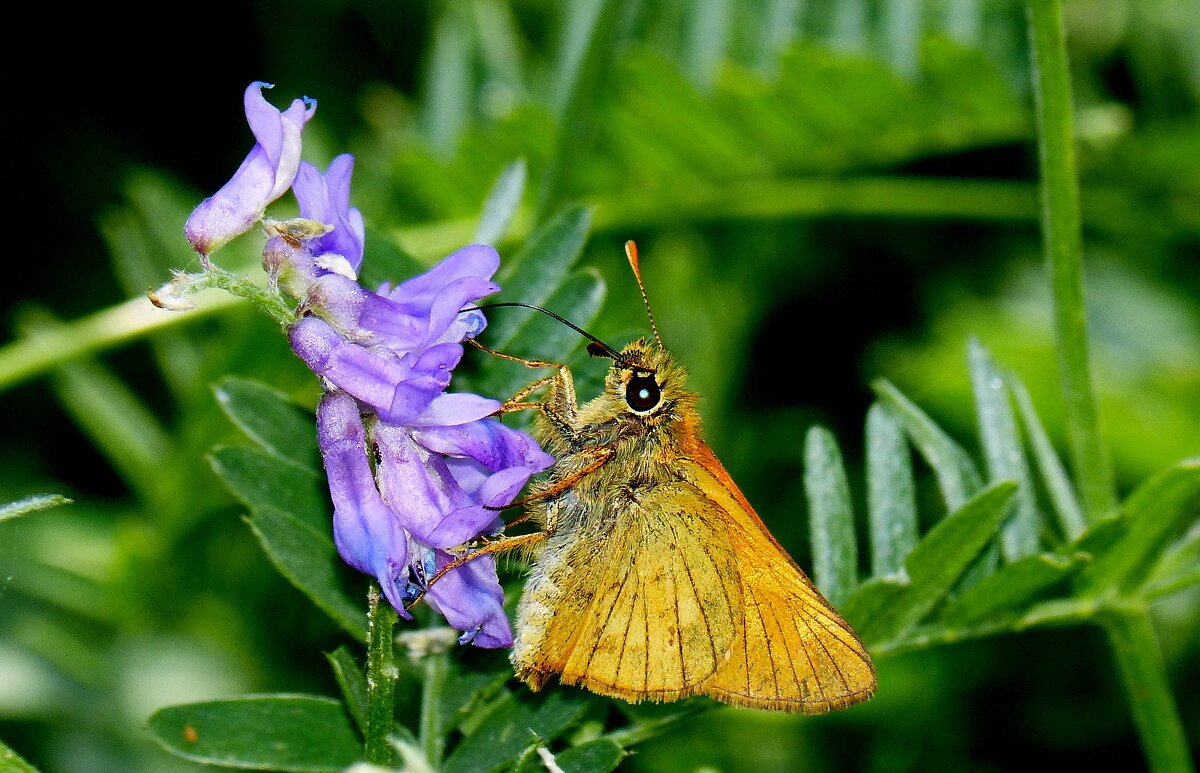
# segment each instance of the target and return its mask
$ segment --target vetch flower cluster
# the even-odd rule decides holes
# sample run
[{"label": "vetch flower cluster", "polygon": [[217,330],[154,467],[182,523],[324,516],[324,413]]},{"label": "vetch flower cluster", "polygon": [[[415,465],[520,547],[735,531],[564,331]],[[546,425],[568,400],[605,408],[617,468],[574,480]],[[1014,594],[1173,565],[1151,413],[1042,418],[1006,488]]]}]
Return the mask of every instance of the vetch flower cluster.
[{"label": "vetch flower cluster", "polygon": [[554,462],[529,435],[505,426],[493,417],[502,404],[474,394],[448,392],[452,371],[463,355],[463,341],[479,334],[487,323],[481,310],[462,311],[500,288],[490,280],[500,264],[496,250],[482,244],[461,248],[423,274],[373,292],[356,282],[364,251],[363,216],[349,204],[353,157],[337,156],[324,174],[300,158],[300,133],[315,108],[315,102],[296,100],[285,112],[278,111],[261,97],[262,82],[246,89],[246,115],[258,142],[231,181],[194,211],[184,231],[209,271],[208,254],[261,220],[264,208],[290,188],[298,199],[300,220],[263,222],[268,238],[262,255],[272,291],[295,301],[286,330],[293,350],[320,378],[326,390],[317,410],[317,435],[334,507],[333,532],[338,551],[347,564],[376,577],[392,606],[406,618],[405,601],[426,590],[424,600],[463,633],[461,641],[485,647],[508,647],[513,640],[492,555],[482,556],[449,572],[430,587],[427,580],[461,554],[461,545],[503,528],[497,510],[513,501],[529,478]]}]

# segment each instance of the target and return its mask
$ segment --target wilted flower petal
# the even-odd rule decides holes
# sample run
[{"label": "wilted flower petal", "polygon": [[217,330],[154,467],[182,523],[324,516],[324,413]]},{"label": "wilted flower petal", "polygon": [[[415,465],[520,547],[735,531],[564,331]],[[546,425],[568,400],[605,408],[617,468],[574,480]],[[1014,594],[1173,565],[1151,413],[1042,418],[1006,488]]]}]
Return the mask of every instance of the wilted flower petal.
[{"label": "wilted flower petal", "polygon": [[256,140],[255,145],[226,185],[199,205],[190,215],[185,225],[185,233],[193,248],[203,256],[207,256],[233,238],[249,230],[261,217],[265,207],[288,190],[296,176],[300,161],[302,129],[316,110],[315,100],[294,100],[286,111],[279,111],[262,96],[261,89],[271,85],[256,81],[248,87],[244,96],[246,117]]}]

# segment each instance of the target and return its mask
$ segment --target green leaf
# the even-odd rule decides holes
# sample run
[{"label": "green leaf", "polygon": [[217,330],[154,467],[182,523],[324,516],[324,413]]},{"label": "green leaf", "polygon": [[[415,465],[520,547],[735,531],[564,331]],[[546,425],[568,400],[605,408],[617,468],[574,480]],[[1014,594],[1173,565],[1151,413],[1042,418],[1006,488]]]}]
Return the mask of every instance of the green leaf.
[{"label": "green leaf", "polygon": [[1020,413],[1021,419],[1043,482],[1054,506],[1054,511],[1064,535],[1070,540],[1078,538],[1086,528],[1087,524],[1074,487],[1065,470],[1035,409],[1032,399],[1023,383],[1010,373],[1009,380]]},{"label": "green leaf", "polygon": [[226,377],[215,384],[213,390],[219,405],[234,424],[263,449],[279,458],[311,471],[317,471],[317,449],[314,419],[311,413],[301,408],[277,390],[261,382],[235,377]]},{"label": "green leaf", "polygon": [[524,159],[518,159],[504,168],[498,177],[485,202],[479,225],[474,238],[475,242],[497,246],[507,231],[513,217],[519,208],[526,181],[526,165]]},{"label": "green leaf", "polygon": [[[531,312],[526,318],[520,321],[506,353],[533,359],[566,362],[573,351],[582,349],[587,340],[574,330],[547,316]],[[564,310],[575,324],[585,328],[594,320],[603,305],[607,287],[597,271],[587,268],[573,272],[553,294],[547,304],[547,308]],[[535,371],[516,363],[491,357],[482,376],[478,381],[477,392],[503,400],[508,398],[542,374],[544,370]]]},{"label": "green leaf", "polygon": [[225,767],[310,773],[341,770],[361,759],[361,745],[340,702],[328,698],[302,695],[261,695],[163,708],[149,718],[149,731],[153,737],[170,752],[197,762]]},{"label": "green leaf", "polygon": [[345,645],[326,655],[342,694],[346,708],[360,733],[365,733],[367,713],[367,684],[365,675]]},{"label": "green leaf", "polygon": [[332,541],[323,533],[317,531],[289,514],[269,507],[254,510],[247,521],[274,566],[297,588],[307,596],[342,628],[362,642],[366,637],[366,619],[362,609],[347,598],[338,580],[336,571],[340,561]]},{"label": "green leaf", "polygon": [[1110,588],[1126,594],[1136,590],[1151,574],[1168,544],[1186,528],[1200,519],[1200,458],[1191,458],[1155,475],[1136,489],[1121,506],[1124,533],[1106,549],[1096,553],[1095,560],[1080,576],[1081,587],[1092,592],[1099,592]]},{"label": "green leaf", "polygon": [[459,721],[468,713],[474,710],[502,686],[513,673],[505,661],[503,670],[479,672],[481,671],[453,670],[447,677],[439,698],[438,710],[440,714],[439,726],[447,732],[457,727]]},{"label": "green leaf", "polygon": [[368,229],[366,233],[365,242],[368,246],[369,254],[365,255],[358,279],[364,287],[374,290],[385,283],[395,286],[410,278],[427,270],[429,266],[406,252],[396,241],[385,234]]},{"label": "green leaf", "polygon": [[900,423],[883,404],[876,402],[868,410],[866,424],[866,475],[868,487],[868,508],[873,575],[876,579],[901,572],[904,560],[919,540],[911,454]]},{"label": "green leaf", "polygon": [[809,506],[811,540],[815,583],[835,606],[841,604],[853,591],[857,583],[857,549],[855,539],[853,512],[847,478],[840,451],[832,432],[815,425],[806,434],[804,452],[804,484]]},{"label": "green leaf", "polygon": [[622,759],[629,754],[610,739],[599,738],[570,747],[556,756],[556,760],[563,773],[605,773],[616,769]]},{"label": "green leaf", "polygon": [[175,451],[174,439],[165,429],[154,412],[124,381],[89,357],[79,361],[64,364],[55,371],[53,382],[57,394],[78,425],[96,445],[121,476],[150,503],[161,504],[170,487],[163,482],[173,470],[163,465]]},{"label": "green leaf", "polygon": [[268,508],[287,513],[313,528],[328,528],[330,516],[330,507],[319,476],[316,472],[298,467],[270,453],[244,446],[228,446],[215,448],[209,456],[214,470],[234,496],[253,510]]},{"label": "green leaf", "polygon": [[982,486],[982,480],[972,461],[965,451],[946,434],[928,415],[913,403],[888,381],[880,379],[874,382],[872,386],[880,400],[891,409],[900,421],[917,449],[933,469],[943,498],[949,511],[960,509]]},{"label": "green leaf", "polygon": [[843,610],[847,618],[855,621],[861,636],[870,643],[887,643],[898,638],[923,620],[942,599],[971,562],[997,533],[1006,516],[1018,485],[1007,481],[990,486],[935,526],[908,556],[904,566],[910,582],[906,586],[894,581],[875,581],[865,584],[847,600]]},{"label": "green leaf", "polygon": [[1035,554],[1038,550],[1041,518],[1035,502],[1032,479],[1017,428],[1016,421],[1006,385],[1007,378],[996,365],[988,351],[973,337],[969,343],[969,366],[981,439],[990,483],[1005,480],[1017,481],[1019,487],[1015,500],[1015,512],[1002,529],[1001,544],[1005,559],[1010,562]]},{"label": "green leaf", "polygon": [[8,503],[0,508],[0,522],[38,511],[49,509],[60,505],[74,503],[71,499],[59,494],[41,494]]},{"label": "green leaf", "polygon": [[[497,279],[504,289],[498,300],[544,305],[559,288],[581,253],[590,227],[590,212],[583,207],[569,206],[560,211],[537,229],[530,237]],[[512,341],[528,315],[536,312],[511,308],[506,313],[489,315],[489,324],[486,344],[503,351]]]},{"label": "green leaf", "polygon": [[23,759],[13,750],[0,740],[0,770],[4,773],[38,773],[37,769],[28,763]]},{"label": "green leaf", "polygon": [[463,739],[446,760],[444,769],[462,773],[486,773],[516,759],[536,738],[548,743],[556,738],[581,717],[586,708],[588,698],[576,692],[552,691],[539,698],[523,693],[520,700],[514,695],[495,703],[489,713],[472,733]]},{"label": "green leaf", "polygon": [[1069,578],[1085,565],[1089,557],[1084,553],[1074,553],[1067,556],[1044,554],[1028,556],[1005,566],[950,601],[939,620],[947,626],[963,626],[997,616],[1016,617],[1023,613],[1049,589]]}]

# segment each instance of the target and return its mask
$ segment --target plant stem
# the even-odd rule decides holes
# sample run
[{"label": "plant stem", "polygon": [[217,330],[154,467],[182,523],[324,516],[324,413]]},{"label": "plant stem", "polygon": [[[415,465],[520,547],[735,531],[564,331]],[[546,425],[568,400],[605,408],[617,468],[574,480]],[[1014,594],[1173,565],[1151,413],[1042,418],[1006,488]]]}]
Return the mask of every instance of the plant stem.
[{"label": "plant stem", "polygon": [[434,650],[427,653],[423,658],[424,670],[421,711],[419,721],[419,733],[421,745],[430,767],[437,771],[441,767],[445,733],[442,726],[440,706],[442,693],[449,669],[448,654],[443,651]]},{"label": "plant stem", "polygon": [[381,595],[378,585],[372,583],[368,596],[369,608],[367,681],[367,721],[365,751],[367,762],[378,765],[392,765],[396,752],[388,739],[394,729],[394,692],[397,673],[394,657],[393,629],[397,619],[396,613],[388,602]]},{"label": "plant stem", "polygon": [[1149,770],[1164,773],[1168,771],[1189,771],[1193,769],[1188,746],[1159,651],[1158,644],[1147,613],[1144,609],[1118,609],[1104,615],[1101,619],[1111,644],[1131,706],[1134,719],[1146,757]]},{"label": "plant stem", "polygon": [[1081,217],[1073,147],[1073,113],[1060,0],[1027,0],[1041,175],[1043,244],[1052,284],[1059,369],[1072,461],[1088,518],[1093,522],[1116,508],[1115,489],[1110,461],[1103,441],[1089,363],[1085,305],[1083,295]]}]

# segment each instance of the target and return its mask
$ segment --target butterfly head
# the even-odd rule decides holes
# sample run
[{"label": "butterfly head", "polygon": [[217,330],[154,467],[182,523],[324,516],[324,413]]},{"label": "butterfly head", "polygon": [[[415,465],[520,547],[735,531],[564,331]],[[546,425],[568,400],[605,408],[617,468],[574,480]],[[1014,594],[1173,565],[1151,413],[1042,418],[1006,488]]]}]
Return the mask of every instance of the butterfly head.
[{"label": "butterfly head", "polygon": [[690,407],[695,398],[686,389],[686,373],[666,351],[653,342],[640,339],[628,344],[615,358],[606,380],[606,396],[619,403],[619,408],[628,415],[650,419],[675,417],[684,407]]}]

